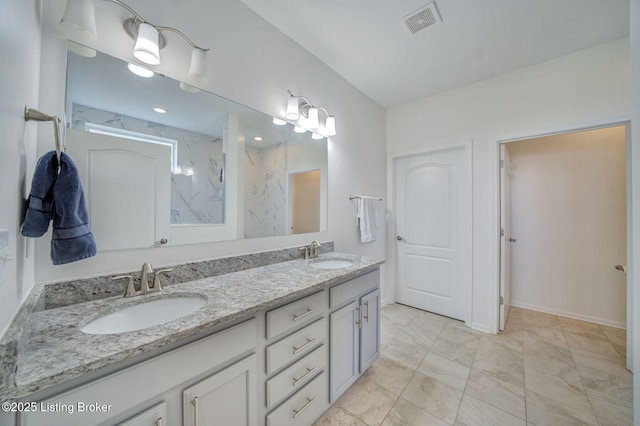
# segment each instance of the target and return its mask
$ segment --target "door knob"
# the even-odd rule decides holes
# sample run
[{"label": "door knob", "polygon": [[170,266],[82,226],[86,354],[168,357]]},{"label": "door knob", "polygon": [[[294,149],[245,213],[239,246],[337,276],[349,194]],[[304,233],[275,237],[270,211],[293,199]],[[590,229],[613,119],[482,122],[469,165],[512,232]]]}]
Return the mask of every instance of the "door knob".
[{"label": "door knob", "polygon": [[513,238],[509,238],[509,242],[516,243],[516,239]]},{"label": "door knob", "polygon": [[623,272],[626,272],[627,268],[628,267],[624,266],[617,264],[619,265],[615,265],[615,269]]},{"label": "door knob", "polygon": [[405,240],[404,239],[402,236],[398,235],[396,236],[396,240],[401,241]]}]

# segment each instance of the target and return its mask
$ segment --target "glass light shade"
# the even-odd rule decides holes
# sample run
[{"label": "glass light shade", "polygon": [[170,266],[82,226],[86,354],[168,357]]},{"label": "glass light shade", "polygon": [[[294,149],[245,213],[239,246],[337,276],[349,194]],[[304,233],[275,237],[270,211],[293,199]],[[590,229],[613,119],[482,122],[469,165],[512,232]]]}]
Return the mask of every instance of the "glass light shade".
[{"label": "glass light shade", "polygon": [[324,135],[329,136],[336,136],[335,117],[333,116],[328,116],[326,119],[324,129]]},{"label": "glass light shade", "polygon": [[323,139],[325,137],[321,134],[316,132],[313,132],[312,135],[312,139],[317,140]]},{"label": "glass light shade", "polygon": [[317,129],[319,126],[319,115],[318,117],[319,112],[318,108],[314,107],[310,107],[308,110],[308,115],[306,123],[308,128],[313,129]]},{"label": "glass light shade", "polygon": [[279,126],[287,124],[287,122],[277,117],[273,117],[273,122],[274,124]]},{"label": "glass light shade", "polygon": [[205,51],[197,48],[193,48],[191,56],[191,60],[189,70],[189,77],[195,80],[202,82],[208,81],[207,66],[207,56]]},{"label": "glass light shade", "polygon": [[154,76],[155,74],[154,72],[148,69],[132,63],[129,63],[127,66],[130,71],[136,75],[137,75],[144,78],[149,78]]},{"label": "glass light shade", "polygon": [[285,115],[286,118],[290,120],[296,120],[300,117],[299,108],[299,99],[296,97],[291,96],[288,101],[287,108]]},{"label": "glass light shade", "polygon": [[157,29],[151,25],[146,23],[140,23],[138,29],[138,34],[133,53],[136,58],[145,63],[151,65],[156,65],[160,64],[160,58],[158,42],[159,38],[159,34]]},{"label": "glass light shade", "polygon": [[95,7],[94,0],[67,0],[67,2],[63,16],[60,22],[60,24],[68,34],[82,41],[92,41],[97,39],[97,33],[95,19]]},{"label": "glass light shade", "polygon": [[294,126],[294,131],[297,133],[304,133],[308,130],[304,128],[299,126]]}]

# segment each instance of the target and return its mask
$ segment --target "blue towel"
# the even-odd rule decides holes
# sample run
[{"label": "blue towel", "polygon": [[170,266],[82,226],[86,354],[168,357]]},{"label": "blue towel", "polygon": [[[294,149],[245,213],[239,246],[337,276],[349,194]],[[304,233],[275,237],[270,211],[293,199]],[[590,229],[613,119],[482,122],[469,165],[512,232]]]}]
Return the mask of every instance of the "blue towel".
[{"label": "blue towel", "polygon": [[53,218],[53,235],[51,243],[51,258],[54,265],[64,264],[95,256],[97,251],[96,244],[88,224],[88,215],[84,195],[77,168],[73,161],[65,153],[61,153],[60,170],[56,181],[53,187],[54,211]]},{"label": "blue towel", "polygon": [[21,232],[24,237],[40,237],[46,233],[53,216],[53,187],[57,177],[57,173],[58,165],[55,151],[51,151],[40,158],[36,166],[33,178],[32,186],[28,202],[28,208],[26,212],[25,219]]},{"label": "blue towel", "polygon": [[69,156],[61,152],[60,168],[58,173],[58,164],[55,151],[51,151],[41,157],[37,164],[32,184],[28,207],[21,233],[27,237],[40,237],[47,232],[50,222],[53,218],[53,234],[51,244],[51,258],[54,265],[64,264],[95,256],[97,251],[96,245],[88,224],[88,215],[84,195],[77,168]]}]

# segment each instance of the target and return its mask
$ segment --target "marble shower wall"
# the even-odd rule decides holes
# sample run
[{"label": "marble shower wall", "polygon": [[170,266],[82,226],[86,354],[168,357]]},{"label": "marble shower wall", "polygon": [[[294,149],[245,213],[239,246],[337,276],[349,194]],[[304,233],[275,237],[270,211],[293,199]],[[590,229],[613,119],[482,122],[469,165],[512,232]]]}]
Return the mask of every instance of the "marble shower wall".
[{"label": "marble shower wall", "polygon": [[188,167],[193,168],[193,175],[172,174],[171,195],[171,224],[191,224],[224,223],[224,182],[220,182],[221,170],[224,166],[223,145],[221,137],[210,136],[106,111],[75,104],[72,109],[72,127],[83,131],[87,122],[175,140],[178,141],[178,162],[184,173]]},{"label": "marble shower wall", "polygon": [[287,234],[286,226],[287,206],[286,200],[287,176],[287,143],[282,143],[262,149],[245,145],[245,209],[244,238],[266,237]]}]

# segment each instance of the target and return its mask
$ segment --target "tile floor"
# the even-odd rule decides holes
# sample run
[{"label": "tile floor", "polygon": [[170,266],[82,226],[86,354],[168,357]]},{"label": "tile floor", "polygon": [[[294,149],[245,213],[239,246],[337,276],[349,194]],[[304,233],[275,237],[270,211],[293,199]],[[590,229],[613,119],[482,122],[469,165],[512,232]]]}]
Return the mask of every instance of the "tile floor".
[{"label": "tile floor", "polygon": [[473,331],[461,322],[397,304],[382,307],[381,324],[381,356],[364,375],[331,406],[314,425],[479,425],[483,426],[494,425],[632,425],[632,376],[625,368],[625,330],[517,308],[511,308],[505,332],[496,336]]}]

